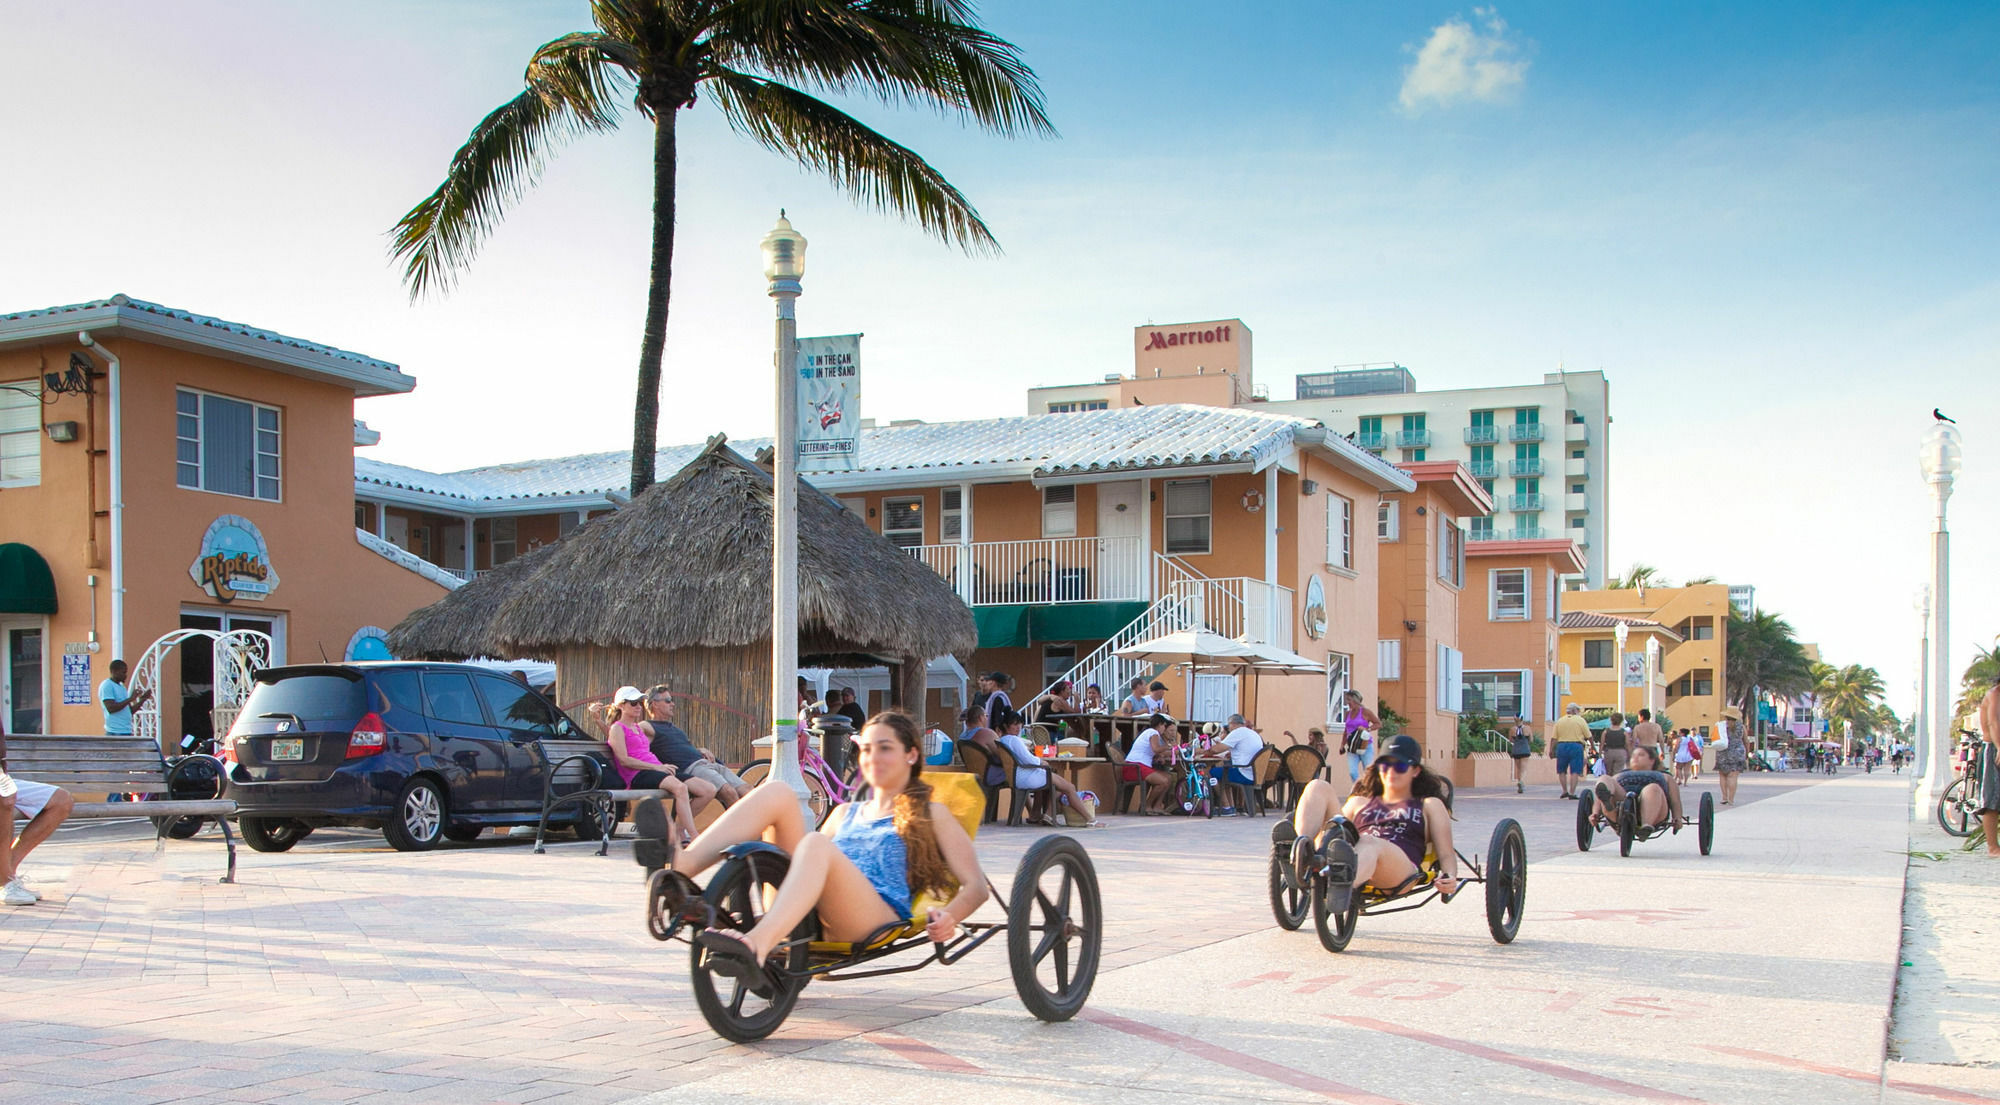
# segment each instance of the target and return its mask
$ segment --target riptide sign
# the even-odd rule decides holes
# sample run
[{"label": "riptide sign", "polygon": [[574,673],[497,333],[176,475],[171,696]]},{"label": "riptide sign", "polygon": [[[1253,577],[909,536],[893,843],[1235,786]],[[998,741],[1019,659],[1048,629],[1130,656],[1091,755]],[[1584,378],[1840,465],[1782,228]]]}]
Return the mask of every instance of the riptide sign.
[{"label": "riptide sign", "polygon": [[799,410],[795,465],[800,473],[850,471],[858,467],[858,440],[860,420],[859,353],[860,334],[799,338],[795,398]]}]

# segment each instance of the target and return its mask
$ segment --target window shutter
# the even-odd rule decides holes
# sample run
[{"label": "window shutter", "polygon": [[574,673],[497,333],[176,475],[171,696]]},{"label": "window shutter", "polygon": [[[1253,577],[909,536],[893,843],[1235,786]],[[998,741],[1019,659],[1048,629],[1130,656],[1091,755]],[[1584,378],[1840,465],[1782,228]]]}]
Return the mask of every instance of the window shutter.
[{"label": "window shutter", "polygon": [[1044,487],[1044,500],[1042,534],[1043,538],[1074,537],[1077,531],[1076,489],[1074,485]]},{"label": "window shutter", "polygon": [[1402,651],[1402,641],[1398,639],[1378,640],[1378,680],[1387,681],[1394,681],[1401,679]]},{"label": "window shutter", "polygon": [[1521,701],[1517,716],[1525,719],[1534,717],[1533,708],[1534,692],[1533,671],[1522,669],[1520,673]]},{"label": "window shutter", "polygon": [[1449,649],[1440,643],[1436,646],[1434,667],[1435,681],[1435,706],[1440,710],[1448,710],[1449,656]]}]

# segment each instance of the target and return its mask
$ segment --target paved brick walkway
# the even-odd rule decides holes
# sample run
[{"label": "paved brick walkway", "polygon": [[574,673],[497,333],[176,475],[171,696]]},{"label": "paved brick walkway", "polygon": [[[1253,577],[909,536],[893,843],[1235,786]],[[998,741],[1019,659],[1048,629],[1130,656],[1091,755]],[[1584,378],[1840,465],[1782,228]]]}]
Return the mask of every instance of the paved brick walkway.
[{"label": "paved brick walkway", "polygon": [[[1542,794],[1467,796],[1458,811],[1461,842],[1479,853],[1496,817],[1523,820],[1534,860],[1528,929],[1512,948],[1495,948],[1476,900],[1370,921],[1346,956],[1328,957],[1309,933],[1276,932],[1264,901],[1262,854],[1271,820],[1110,819],[1106,828],[1077,831],[1101,869],[1108,919],[1105,971],[1082,1021],[1045,1027],[1020,1009],[1000,946],[916,975],[811,987],[778,1037],[752,1049],[723,1043],[706,1028],[687,990],[685,949],[655,944],[641,932],[637,872],[624,845],[602,860],[577,843],[534,857],[523,844],[495,842],[402,856],[363,835],[321,832],[287,855],[245,854],[239,885],[218,885],[221,844],[210,834],[154,857],[150,841],[67,833],[30,862],[48,901],[0,913],[0,960],[12,997],[0,1011],[0,1101],[183,1102],[880,1101],[961,1099],[1170,1101],[1249,1096],[1279,1100],[1738,1100],[1687,1092],[1683,1063],[1657,1046],[1684,1022],[1702,1031],[1704,1075],[1727,1071],[1727,1085],[1771,1085],[1762,1100],[1861,1101],[1853,1074],[1878,1076],[1901,868],[1844,868],[1815,835],[1883,804],[1866,782],[1801,790],[1798,780],[1750,778],[1743,797],[1765,799],[1728,812],[1718,856],[1700,859],[1685,836],[1651,844],[1648,856],[1574,855],[1570,805]],[[1765,930],[1825,914],[1825,907],[1872,919],[1846,943],[1796,956]],[[1004,890],[1020,854],[1042,831],[986,828],[980,855]],[[1381,1057],[1456,1075],[1418,1095],[1388,1093]],[[1660,985],[1621,977],[1620,958],[1635,944],[1661,950]],[[1811,1020],[1821,1034],[1809,1047],[1756,1023],[1771,1016]],[[1445,1045],[1476,1040],[1490,1055]]]}]

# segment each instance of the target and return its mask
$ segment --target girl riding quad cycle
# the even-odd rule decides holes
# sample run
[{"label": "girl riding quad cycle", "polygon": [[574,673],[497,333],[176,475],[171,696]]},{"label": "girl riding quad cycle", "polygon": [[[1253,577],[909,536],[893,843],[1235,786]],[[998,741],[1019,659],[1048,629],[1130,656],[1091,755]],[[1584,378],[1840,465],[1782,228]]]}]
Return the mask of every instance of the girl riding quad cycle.
[{"label": "girl riding quad cycle", "polygon": [[1273,911],[1282,928],[1298,929],[1310,907],[1324,948],[1342,952],[1351,939],[1359,917],[1416,908],[1435,900],[1449,901],[1468,883],[1485,885],[1489,931],[1497,943],[1510,943],[1517,933],[1525,900],[1525,844],[1519,823],[1506,818],[1494,827],[1485,866],[1458,853],[1453,843],[1449,783],[1422,766],[1422,747],[1407,734],[1390,737],[1344,799],[1332,784],[1318,779],[1305,786],[1292,819],[1274,827],[1270,877]]},{"label": "girl riding quad cycle", "polygon": [[[1101,902],[1094,869],[1082,847],[1066,836],[1045,836],[1029,849],[1015,875],[1003,923],[967,920],[995,892],[981,869],[971,841],[985,803],[970,775],[941,775],[936,795],[922,772],[922,732],[910,716],[890,710],[870,718],[860,734],[860,772],[867,795],[835,808],[815,830],[792,789],[768,779],[736,803],[677,855],[671,843],[672,827],[659,799],[643,800],[635,811],[635,859],[648,868],[647,927],[656,940],[686,935],[692,945],[692,982],[698,1006],[716,1032],[738,1043],[761,1039],[781,1025],[808,980],[867,977],[916,970],[932,962],[953,963],[995,935],[1006,934],[1016,989],[1032,1013],[1046,1021],[1066,1020],[1081,1009],[1094,981],[1102,940]],[[853,968],[917,947],[929,950],[929,959],[901,966],[862,971]],[[691,878],[718,864],[722,867],[704,889]]]}]

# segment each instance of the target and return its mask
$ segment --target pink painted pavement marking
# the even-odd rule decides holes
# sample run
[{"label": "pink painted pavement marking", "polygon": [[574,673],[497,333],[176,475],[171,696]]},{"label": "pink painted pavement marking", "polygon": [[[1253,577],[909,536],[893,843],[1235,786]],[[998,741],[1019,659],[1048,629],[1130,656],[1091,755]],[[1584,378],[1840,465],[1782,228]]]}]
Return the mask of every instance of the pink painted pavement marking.
[{"label": "pink painted pavement marking", "polygon": [[1504,1064],[1647,1100],[1701,1104],[1700,1099],[1584,1071],[1561,1064],[1513,1054],[1488,1047],[1370,1018],[1331,1014],[1323,1014],[1329,1019],[1363,1028],[1386,1033]]},{"label": "pink painted pavement marking", "polygon": [[[1712,1050],[1778,1066],[1824,1074],[1873,1085],[1885,1084],[1884,1078],[1862,1071],[1825,1065],[1753,1049],[1718,1046]],[[1996,1099],[1950,1088],[1892,1078],[1885,1080],[1888,1088],[1967,1105],[1992,1105]]]},{"label": "pink painted pavement marking", "polygon": [[1359,1088],[1349,1086],[1187,1035],[1106,1013],[1087,1011],[1080,1015],[1084,1020],[1141,1038],[1164,1044],[1200,1058],[1244,1072],[1354,1105],[1401,1105],[1405,1104]]},{"label": "pink painted pavement marking", "polygon": [[962,1058],[910,1037],[887,1031],[868,1033],[864,1038],[928,1070],[944,1073],[985,1074],[982,1068]]}]

